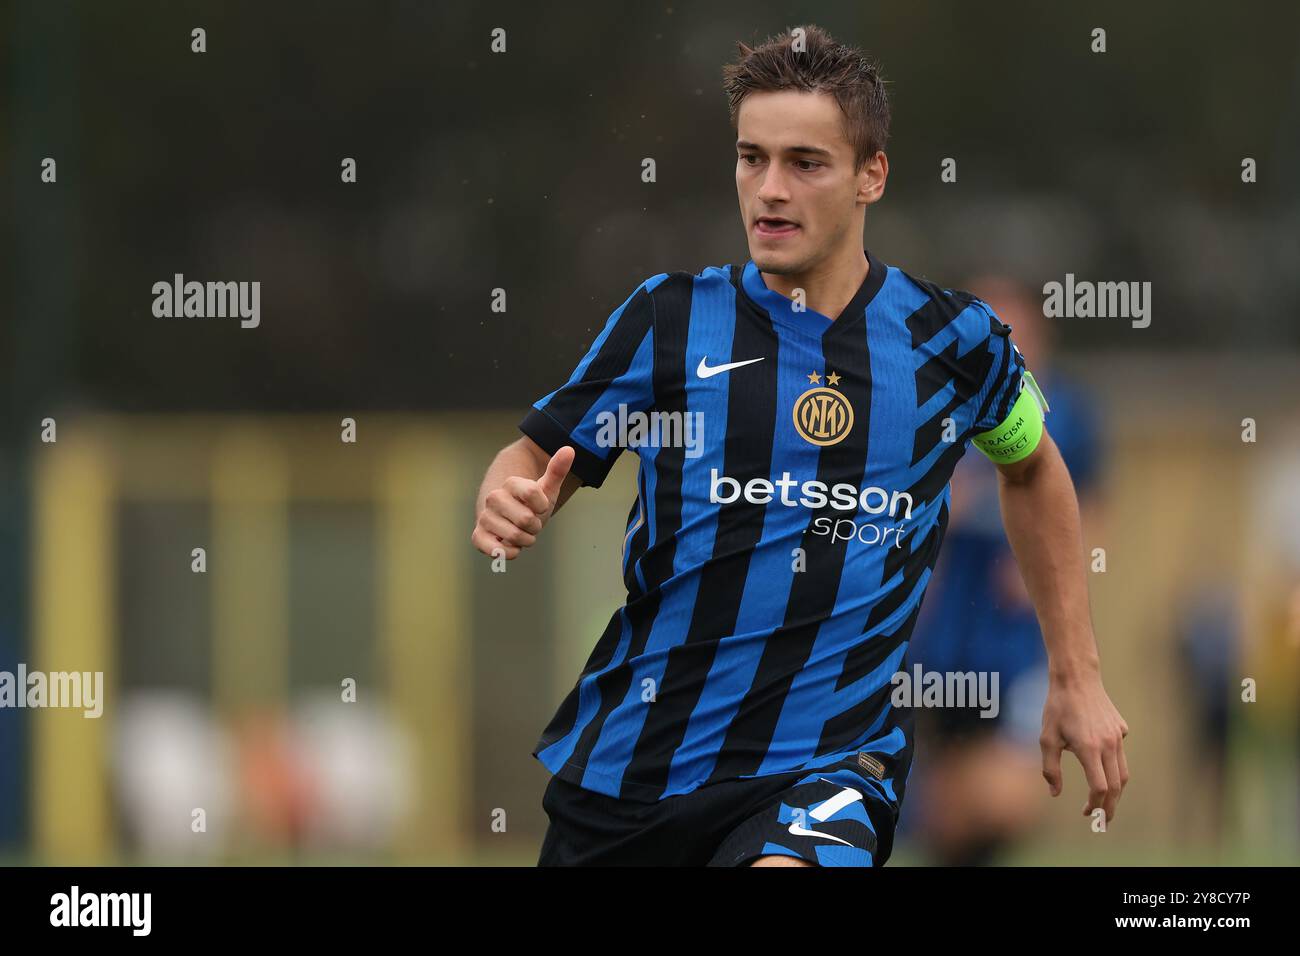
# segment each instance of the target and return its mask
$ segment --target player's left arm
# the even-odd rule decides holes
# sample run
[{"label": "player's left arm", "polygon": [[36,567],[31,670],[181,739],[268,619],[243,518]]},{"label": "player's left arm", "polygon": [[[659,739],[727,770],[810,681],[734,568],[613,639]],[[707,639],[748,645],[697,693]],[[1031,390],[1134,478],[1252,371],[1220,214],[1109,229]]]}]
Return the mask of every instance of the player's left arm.
[{"label": "player's left arm", "polygon": [[[975,440],[996,463],[999,474],[999,496],[1004,527],[1038,617],[1048,654],[1049,686],[1040,739],[1044,776],[1054,797],[1062,793],[1061,751],[1072,751],[1082,764],[1090,790],[1085,815],[1102,806],[1109,821],[1129,776],[1122,742],[1129,728],[1103,688],[1098,650],[1091,621],[1079,506],[1068,468],[1043,424],[1041,407],[1031,399],[1031,388],[1024,388],[1006,420],[997,428]],[[1002,438],[1003,448],[1021,444],[1014,461],[999,461],[989,443]]]}]

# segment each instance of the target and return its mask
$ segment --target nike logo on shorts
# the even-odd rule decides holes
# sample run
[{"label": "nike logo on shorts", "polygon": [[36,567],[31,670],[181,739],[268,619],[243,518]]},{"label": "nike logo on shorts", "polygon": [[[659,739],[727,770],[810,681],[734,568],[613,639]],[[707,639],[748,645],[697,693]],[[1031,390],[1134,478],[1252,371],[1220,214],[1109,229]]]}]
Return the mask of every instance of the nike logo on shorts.
[{"label": "nike logo on shorts", "polygon": [[[846,786],[839,793],[825,801],[808,815],[817,822],[825,821],[849,804],[863,800],[863,795],[855,789]],[[812,836],[836,841],[847,846],[854,846],[847,841],[834,836],[805,828],[796,823],[792,823],[789,828],[790,834],[798,836]]]},{"label": "nike logo on shorts", "polygon": [[810,836],[833,840],[848,846],[852,846],[852,844],[845,840],[831,835],[807,829],[800,826],[796,823],[792,823],[789,828],[789,832],[793,835],[798,836]]}]

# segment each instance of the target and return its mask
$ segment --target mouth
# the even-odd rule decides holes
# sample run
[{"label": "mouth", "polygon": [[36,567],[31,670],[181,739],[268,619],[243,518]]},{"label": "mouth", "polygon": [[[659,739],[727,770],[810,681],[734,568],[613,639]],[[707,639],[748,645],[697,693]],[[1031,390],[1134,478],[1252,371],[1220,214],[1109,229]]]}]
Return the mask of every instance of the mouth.
[{"label": "mouth", "polygon": [[781,238],[790,236],[798,232],[800,228],[798,224],[782,217],[762,216],[755,220],[754,227],[755,234],[762,238]]}]

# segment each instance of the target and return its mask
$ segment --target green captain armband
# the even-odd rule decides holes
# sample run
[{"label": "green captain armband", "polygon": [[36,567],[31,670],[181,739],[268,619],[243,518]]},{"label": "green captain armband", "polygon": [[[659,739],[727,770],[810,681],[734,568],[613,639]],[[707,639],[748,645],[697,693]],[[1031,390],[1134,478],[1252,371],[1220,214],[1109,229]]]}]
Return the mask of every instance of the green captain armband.
[{"label": "green captain armband", "polygon": [[1024,459],[1036,449],[1042,437],[1045,412],[1051,410],[1030,371],[1024,370],[1019,395],[1005,420],[996,428],[972,436],[972,443],[988,458],[998,464],[1008,464]]}]

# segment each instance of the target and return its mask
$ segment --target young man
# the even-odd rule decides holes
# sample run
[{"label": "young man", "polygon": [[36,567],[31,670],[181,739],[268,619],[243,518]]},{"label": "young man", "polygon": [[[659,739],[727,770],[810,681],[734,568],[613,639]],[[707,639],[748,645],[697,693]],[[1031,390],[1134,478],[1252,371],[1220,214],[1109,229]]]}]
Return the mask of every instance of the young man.
[{"label": "young man", "polygon": [[[1102,687],[1089,613],[1078,511],[1070,477],[1043,425],[1044,404],[1004,326],[978,298],[910,277],[862,248],[865,212],[885,191],[889,108],[880,74],[862,55],[811,26],[748,48],[723,72],[739,151],[735,178],[751,259],[745,265],[657,275],[643,282],[617,310],[565,385],[537,402],[520,426],[525,437],[501,450],[483,479],[472,541],[481,552],[516,558],[579,485],[600,486],[624,443],[640,455],[638,490],[625,533],[623,569],[628,594],[533,753],[554,773],[543,802],[550,819],[540,864],[873,865],[887,861],[911,759],[911,709],[891,706],[894,685],[946,525],[952,469],[971,441],[999,464],[1003,520],[1043,626],[1052,679],[1043,724],[1043,772],[1054,795],[1061,790],[1060,753],[1069,748],[1082,762],[1090,792],[1085,814],[1101,806],[1109,819],[1128,775],[1120,739],[1128,730]],[[651,441],[613,434],[641,413],[676,428],[677,441]]]}]

